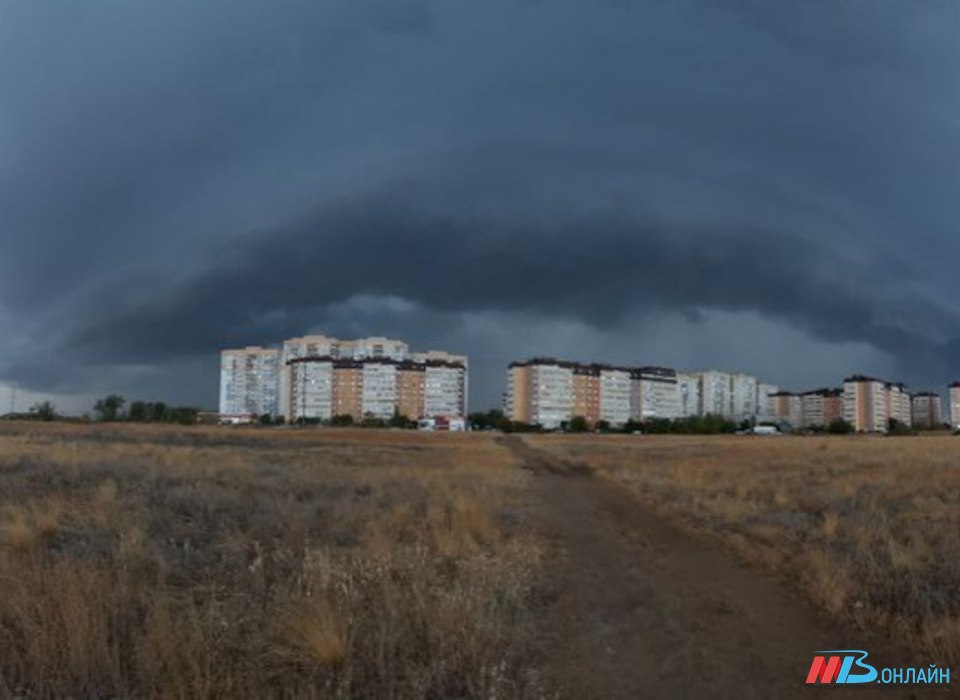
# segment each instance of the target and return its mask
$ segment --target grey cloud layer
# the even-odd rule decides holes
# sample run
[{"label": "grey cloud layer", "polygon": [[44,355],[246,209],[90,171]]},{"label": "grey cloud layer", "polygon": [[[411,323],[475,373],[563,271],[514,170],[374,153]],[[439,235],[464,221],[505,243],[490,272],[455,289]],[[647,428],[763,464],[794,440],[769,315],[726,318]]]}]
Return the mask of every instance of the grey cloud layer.
[{"label": "grey cloud layer", "polygon": [[330,3],[174,2],[144,6],[118,2],[30,3],[0,3],[0,333],[0,376],[31,385],[106,386],[130,365],[158,368],[209,357],[222,345],[264,341],[332,321],[330,306],[360,294],[408,299],[424,310],[417,332],[428,343],[465,312],[487,311],[585,321],[609,332],[650,311],[695,317],[699,310],[754,311],[830,342],[865,342],[899,360],[908,380],[942,383],[957,367],[954,259],[958,149],[955,88],[957,9],[949,2],[852,1],[848,2],[586,2],[375,0]]}]

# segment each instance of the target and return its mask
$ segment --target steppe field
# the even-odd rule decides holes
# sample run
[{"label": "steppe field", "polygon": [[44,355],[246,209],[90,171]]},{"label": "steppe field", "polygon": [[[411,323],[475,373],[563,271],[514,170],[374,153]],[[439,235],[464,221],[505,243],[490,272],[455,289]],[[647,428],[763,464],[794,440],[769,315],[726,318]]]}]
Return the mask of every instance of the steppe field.
[{"label": "steppe field", "polygon": [[442,434],[379,430],[190,428],[8,423],[0,425],[0,697],[153,698],[432,698],[803,697],[814,691],[803,684],[815,650],[867,648],[879,664],[953,666],[960,656],[960,437],[728,437]]}]

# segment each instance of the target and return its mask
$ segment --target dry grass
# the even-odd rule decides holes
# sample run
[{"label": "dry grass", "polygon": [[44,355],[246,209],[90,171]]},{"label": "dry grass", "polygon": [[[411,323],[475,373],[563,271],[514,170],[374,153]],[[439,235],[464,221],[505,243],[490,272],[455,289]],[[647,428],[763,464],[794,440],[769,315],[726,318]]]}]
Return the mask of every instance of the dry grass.
[{"label": "dry grass", "polygon": [[519,528],[525,473],[510,462],[509,454],[484,436],[421,435],[383,431],[304,431],[3,425],[0,438],[0,697],[520,697],[540,694],[535,668],[533,597],[542,548]]},{"label": "dry grass", "polygon": [[906,438],[862,437],[789,438],[719,437],[549,437],[533,438],[536,445],[567,459],[588,464],[668,515],[698,529],[712,532],[747,560],[788,577],[821,608],[872,631],[904,641],[942,661],[960,662],[960,439],[945,436]]}]

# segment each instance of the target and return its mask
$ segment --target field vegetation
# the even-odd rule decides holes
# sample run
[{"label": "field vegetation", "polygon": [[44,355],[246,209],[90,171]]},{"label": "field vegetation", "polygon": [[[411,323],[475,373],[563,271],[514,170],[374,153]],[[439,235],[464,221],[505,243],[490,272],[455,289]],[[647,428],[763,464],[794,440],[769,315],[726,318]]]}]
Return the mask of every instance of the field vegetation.
[{"label": "field vegetation", "polygon": [[669,517],[717,537],[747,561],[785,577],[824,612],[925,653],[941,663],[960,663],[960,440],[951,436],[895,437],[703,437],[537,436],[527,440],[562,459],[587,465]]},{"label": "field vegetation", "polygon": [[539,694],[534,626],[541,545],[519,527],[526,474],[492,440],[452,435],[427,436],[383,431],[274,431],[103,425],[73,426],[6,424],[0,427],[0,697],[381,697],[385,698],[520,697]]}]

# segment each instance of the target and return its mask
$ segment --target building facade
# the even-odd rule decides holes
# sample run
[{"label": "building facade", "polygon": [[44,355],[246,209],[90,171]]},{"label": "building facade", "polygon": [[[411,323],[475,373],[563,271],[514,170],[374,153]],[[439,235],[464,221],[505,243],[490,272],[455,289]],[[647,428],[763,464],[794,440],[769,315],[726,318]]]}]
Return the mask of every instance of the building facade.
[{"label": "building facade", "polygon": [[252,346],[243,349],[225,350],[221,354],[219,411],[222,416],[240,417],[277,416],[279,411],[279,398],[280,352],[275,349]]},{"label": "building facade", "polygon": [[806,429],[817,428],[827,428],[833,423],[842,418],[843,413],[842,406],[842,389],[818,389],[812,391],[804,392],[801,396],[803,418],[801,427]]},{"label": "building facade", "polygon": [[890,402],[888,398],[887,383],[874,378],[861,375],[857,375],[847,378],[844,382],[843,395],[843,419],[852,425],[855,432],[887,432],[889,425],[889,410]]},{"label": "building facade", "polygon": [[960,381],[952,383],[948,388],[949,403],[950,411],[950,418],[951,424],[954,430],[960,430]]},{"label": "building facade", "polygon": [[751,420],[756,418],[758,414],[757,388],[759,383],[756,377],[741,373],[730,374],[730,383],[729,396],[730,406],[727,416],[736,421]]},{"label": "building facade", "polygon": [[730,417],[731,409],[730,393],[731,377],[728,373],[709,370],[696,373],[700,379],[700,414]]},{"label": "building facade", "polygon": [[678,396],[679,406],[679,417],[687,417],[698,416],[701,412],[701,403],[700,378],[697,373],[677,373]]},{"label": "building facade", "polygon": [[606,367],[601,367],[599,371],[599,393],[600,419],[614,426],[623,425],[633,417],[634,393],[633,387],[634,383],[629,369]]},{"label": "building facade", "polygon": [[633,387],[633,409],[630,415],[636,420],[642,421],[650,419],[675,419],[681,417],[681,396],[677,372],[672,369],[660,367],[642,367],[630,371]]},{"label": "building facade", "polygon": [[912,395],[912,426],[920,428],[931,429],[939,427],[944,423],[941,408],[941,399],[940,395],[930,392],[922,392]]},{"label": "building facade", "polygon": [[288,420],[328,420],[336,416],[349,416],[358,421],[367,418],[387,420],[399,415],[411,419],[446,417],[460,418],[466,414],[466,367],[460,363],[431,360],[423,362],[385,358],[337,359],[326,357],[308,357],[290,360],[290,402],[285,411]]},{"label": "building facade", "polygon": [[905,386],[901,383],[886,383],[885,387],[886,391],[886,404],[888,420],[895,420],[904,426],[911,426],[913,422],[912,415],[912,403],[910,394],[906,391]]},{"label": "building facade", "polygon": [[791,429],[798,430],[804,428],[804,409],[802,395],[787,391],[778,391],[771,395],[774,417],[777,422],[783,424],[787,424]]},{"label": "building facade", "polygon": [[602,421],[620,427],[631,420],[639,421],[654,418],[677,418],[680,409],[677,376],[674,370],[653,367],[633,368],[562,361],[551,358],[535,358],[527,361],[512,363],[508,371],[508,387],[504,405],[506,416],[514,421],[536,424],[548,429],[560,428],[575,417],[583,417],[590,426]]},{"label": "building facade", "polygon": [[387,419],[400,414],[412,419],[427,417],[464,417],[467,409],[467,357],[440,351],[412,353],[404,341],[379,336],[349,340],[322,335],[310,335],[284,340],[280,349],[256,348],[223,351],[221,361],[220,413],[224,415],[278,415],[288,420],[328,420],[335,416],[348,415],[357,420],[367,417]]},{"label": "building facade", "polygon": [[572,415],[583,417],[589,425],[595,425],[601,418],[601,394],[600,367],[593,365],[589,366],[577,365],[572,368],[573,374],[573,402]]},{"label": "building facade", "polygon": [[773,395],[780,391],[778,386],[766,383],[757,382],[757,418],[758,422],[768,422],[775,421],[776,417],[774,409],[774,404]]}]

